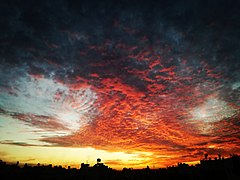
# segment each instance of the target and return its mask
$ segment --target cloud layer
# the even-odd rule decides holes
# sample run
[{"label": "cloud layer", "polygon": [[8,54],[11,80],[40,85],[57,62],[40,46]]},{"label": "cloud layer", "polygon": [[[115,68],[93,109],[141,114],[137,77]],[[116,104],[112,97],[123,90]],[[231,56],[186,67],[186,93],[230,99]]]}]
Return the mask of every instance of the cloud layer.
[{"label": "cloud layer", "polygon": [[[174,1],[153,3],[147,3],[143,1],[136,3],[121,1],[113,5],[110,1],[106,4],[74,1],[70,3],[63,1],[48,3],[44,1],[27,4],[16,2],[13,7],[6,3],[1,4],[5,11],[4,27],[1,31],[0,109],[2,114],[23,122],[34,129],[38,127],[43,134],[38,140],[59,146],[76,147],[91,147],[108,151],[137,152],[150,152],[141,163],[147,163],[167,165],[181,161],[192,161],[200,159],[204,152],[228,154],[233,153],[239,153],[239,119],[240,113],[239,64],[239,24],[236,17],[240,14],[234,5],[221,1],[218,5],[215,1],[207,3],[200,1],[183,3]],[[116,161],[111,163],[120,163]]]}]

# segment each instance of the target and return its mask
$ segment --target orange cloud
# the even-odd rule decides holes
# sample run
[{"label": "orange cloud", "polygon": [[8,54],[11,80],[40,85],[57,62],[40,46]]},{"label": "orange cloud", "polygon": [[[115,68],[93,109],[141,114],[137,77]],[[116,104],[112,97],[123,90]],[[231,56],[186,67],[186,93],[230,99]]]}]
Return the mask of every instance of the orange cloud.
[{"label": "orange cloud", "polygon": [[[228,136],[224,137],[220,135],[225,131],[229,131],[229,127],[234,128],[233,119],[219,122],[207,123],[197,121],[191,122],[191,108],[203,103],[216,88],[219,76],[209,76],[215,81],[207,81],[201,77],[199,73],[194,71],[194,68],[190,66],[186,67],[187,72],[183,71],[177,71],[175,66],[165,67],[160,59],[152,58],[147,51],[139,54],[130,58],[145,59],[149,60],[148,68],[142,71],[137,69],[127,70],[127,72],[145,81],[147,85],[147,91],[143,92],[126,80],[119,77],[99,78],[99,75],[92,74],[102,86],[92,86],[99,98],[95,104],[98,108],[99,114],[90,124],[82,128],[76,133],[70,136],[59,138],[53,138],[45,139],[46,141],[68,146],[76,145],[81,147],[88,146],[109,151],[117,151],[130,152],[139,151],[152,153],[147,163],[154,165],[160,164],[165,166],[184,161],[195,161],[200,159],[205,151],[212,152],[220,152],[226,155],[229,150],[233,150],[235,146],[239,147],[237,138]],[[205,134],[203,129],[209,127],[214,129],[213,133]],[[121,161],[117,160],[115,161],[109,161],[108,163],[118,165]],[[208,147],[210,144],[217,144],[214,149]],[[156,65],[160,65],[161,70],[154,70]],[[154,71],[155,75],[150,78],[150,73]],[[207,87],[201,83],[208,83]],[[238,130],[231,129],[232,133]],[[147,162],[141,162],[142,166]],[[225,144],[224,147],[219,144]],[[220,137],[220,141],[216,143]],[[127,165],[135,165],[130,163]]]}]

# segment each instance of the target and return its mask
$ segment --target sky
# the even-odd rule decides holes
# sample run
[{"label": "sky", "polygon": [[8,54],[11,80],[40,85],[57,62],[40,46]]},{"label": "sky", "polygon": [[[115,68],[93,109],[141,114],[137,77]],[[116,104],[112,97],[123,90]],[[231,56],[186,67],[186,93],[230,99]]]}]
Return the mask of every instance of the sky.
[{"label": "sky", "polygon": [[239,1],[230,0],[194,1],[189,0],[149,1],[140,0],[98,1],[57,0],[49,1],[13,0],[0,3],[0,159],[9,162],[16,162],[34,164],[38,163],[77,167],[82,163],[96,164],[96,158],[101,158],[104,164],[116,169],[128,168],[158,168],[174,165],[179,162],[196,163],[208,153],[210,157],[215,157],[219,154],[226,157],[230,154],[240,154],[240,146],[240,22]]}]

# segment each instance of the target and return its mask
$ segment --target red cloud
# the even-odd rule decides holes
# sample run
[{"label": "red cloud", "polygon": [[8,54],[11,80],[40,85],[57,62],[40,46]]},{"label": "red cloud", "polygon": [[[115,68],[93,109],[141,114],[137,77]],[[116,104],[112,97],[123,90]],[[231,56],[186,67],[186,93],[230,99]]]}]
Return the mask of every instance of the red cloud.
[{"label": "red cloud", "polygon": [[[57,143],[61,145],[70,146],[73,144],[77,146],[89,146],[110,151],[118,151],[131,152],[140,151],[153,153],[149,161],[152,164],[171,165],[177,162],[199,160],[204,151],[210,151],[212,147],[218,147],[218,151],[226,155],[228,151],[237,147],[239,150],[239,139],[236,138],[237,130],[238,126],[233,123],[236,117],[239,121],[239,116],[228,119],[220,122],[208,123],[191,120],[191,109],[201,104],[211,95],[215,93],[219,86],[221,75],[215,69],[210,67],[205,61],[201,63],[203,69],[196,70],[195,66],[189,61],[185,59],[179,64],[183,67],[180,68],[172,63],[173,59],[166,59],[149,49],[140,50],[134,46],[129,46],[120,42],[117,46],[122,52],[129,51],[127,58],[128,62],[137,64],[143,62],[146,64],[144,69],[125,66],[122,70],[129,75],[125,76],[109,71],[109,77],[99,75],[104,72],[100,69],[111,66],[112,62],[114,67],[119,63],[113,60],[102,63],[92,63],[97,73],[90,73],[91,82],[85,78],[78,76],[75,78],[77,83],[69,85],[74,89],[79,89],[85,86],[90,86],[97,93],[98,99],[93,106],[97,106],[98,114],[87,126],[83,127],[76,133],[69,136],[58,138],[46,138],[45,141]],[[145,90],[141,91],[134,82],[130,82],[128,77],[133,77],[144,82]],[[102,54],[106,53],[107,42],[102,46],[91,46],[90,48]],[[207,128],[213,128],[213,130],[204,134]],[[228,136],[227,133],[236,133],[234,136]],[[162,50],[167,53],[170,49],[166,48]],[[109,162],[111,164],[120,162]],[[235,106],[236,110],[240,108]]]}]

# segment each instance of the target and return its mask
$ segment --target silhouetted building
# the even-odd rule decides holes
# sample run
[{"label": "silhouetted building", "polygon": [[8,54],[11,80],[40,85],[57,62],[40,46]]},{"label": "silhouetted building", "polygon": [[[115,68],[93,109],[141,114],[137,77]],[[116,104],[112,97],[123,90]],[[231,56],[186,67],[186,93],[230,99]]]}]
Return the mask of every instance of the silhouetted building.
[{"label": "silhouetted building", "polygon": [[89,168],[89,164],[81,163],[81,165],[80,169],[85,169]]}]

